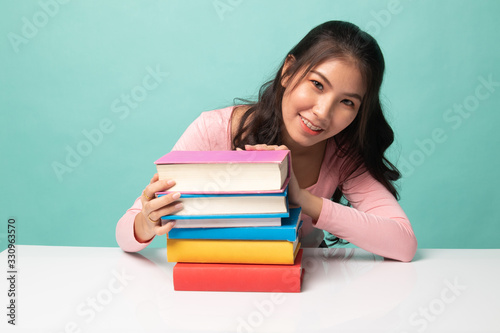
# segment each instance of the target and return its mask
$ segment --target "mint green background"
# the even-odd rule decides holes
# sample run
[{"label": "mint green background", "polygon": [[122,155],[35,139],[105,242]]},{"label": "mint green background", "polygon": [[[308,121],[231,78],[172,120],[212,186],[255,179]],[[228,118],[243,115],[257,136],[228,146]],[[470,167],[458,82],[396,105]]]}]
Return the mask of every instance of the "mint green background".
[{"label": "mint green background", "polygon": [[[443,118],[446,110],[474,95],[480,76],[500,83],[500,46],[498,37],[500,1],[403,1],[395,8],[400,11],[387,17],[392,1],[239,1],[220,0],[230,7],[219,17],[213,1],[73,1],[53,7],[45,25],[16,52],[8,38],[9,33],[22,35],[24,20],[44,20],[40,3],[54,3],[49,0],[35,1],[1,1],[0,6],[0,103],[1,181],[0,196],[2,249],[5,245],[8,216],[16,218],[18,244],[85,246],[117,246],[114,235],[116,222],[132,204],[155,172],[153,161],[168,152],[189,123],[201,112],[230,105],[234,97],[252,97],[275,70],[289,49],[317,24],[334,19],[348,20],[371,31],[383,50],[387,65],[383,94],[385,109],[398,137],[390,156],[406,173],[401,184],[401,203],[412,223],[421,248],[498,248],[500,244],[499,183],[496,173],[499,166],[500,87],[496,87],[457,128]],[[74,148],[85,139],[81,131],[94,129],[107,117],[114,127],[81,163],[59,180],[51,166],[53,162],[65,163],[66,146]],[[111,108],[113,101],[142,83],[148,67],[157,68],[170,75],[122,120]],[[425,154],[416,142],[429,141],[439,127],[447,138]],[[165,246],[162,238],[154,241],[154,246]]]}]

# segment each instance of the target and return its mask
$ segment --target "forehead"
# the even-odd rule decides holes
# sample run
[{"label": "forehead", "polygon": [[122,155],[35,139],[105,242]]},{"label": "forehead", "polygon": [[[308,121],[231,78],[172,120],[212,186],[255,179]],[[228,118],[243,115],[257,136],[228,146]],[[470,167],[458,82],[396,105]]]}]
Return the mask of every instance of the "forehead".
[{"label": "forehead", "polygon": [[326,60],[313,67],[309,73],[319,73],[325,77],[333,86],[333,88],[343,92],[356,93],[363,97],[366,89],[363,75],[362,74],[357,63],[351,59],[347,58],[335,58]]}]

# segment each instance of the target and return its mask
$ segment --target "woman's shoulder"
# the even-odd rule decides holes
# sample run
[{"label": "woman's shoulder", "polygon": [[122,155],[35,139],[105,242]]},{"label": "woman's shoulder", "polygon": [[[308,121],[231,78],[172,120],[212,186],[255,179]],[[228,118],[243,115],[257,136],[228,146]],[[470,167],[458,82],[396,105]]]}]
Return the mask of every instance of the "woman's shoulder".
[{"label": "woman's shoulder", "polygon": [[229,106],[224,108],[207,111],[202,112],[190,126],[194,128],[196,132],[201,133],[210,146],[210,150],[226,150],[231,149],[231,140],[235,125],[239,123],[239,120],[245,109],[238,105],[234,106]]},{"label": "woman's shoulder", "polygon": [[234,105],[223,108],[207,111],[203,111],[198,117],[196,121],[200,121],[206,124],[211,126],[219,124],[220,125],[226,126],[230,125],[233,130],[239,125],[241,118],[248,109],[250,107],[246,105]]},{"label": "woman's shoulder", "polygon": [[190,124],[181,137],[174,146],[173,150],[226,150],[230,149],[230,137],[229,126],[231,116],[234,106],[230,106],[224,108],[201,112],[195,120]]},{"label": "woman's shoulder", "polygon": [[229,123],[232,114],[234,109],[235,109],[235,106],[229,106],[224,108],[207,111],[202,112],[198,118],[204,122],[207,123],[216,123],[225,124]]}]

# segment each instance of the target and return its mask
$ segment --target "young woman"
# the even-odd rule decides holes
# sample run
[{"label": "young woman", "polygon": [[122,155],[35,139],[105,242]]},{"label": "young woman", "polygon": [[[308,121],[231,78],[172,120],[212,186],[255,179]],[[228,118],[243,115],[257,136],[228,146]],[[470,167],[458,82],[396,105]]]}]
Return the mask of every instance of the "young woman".
[{"label": "young woman", "polygon": [[[289,187],[289,202],[302,207],[303,226],[301,236],[302,247],[318,247],[323,243],[324,230],[329,232],[334,243],[345,240],[375,254],[401,261],[411,261],[416,251],[417,243],[410,222],[397,201],[397,192],[392,182],[400,178],[400,173],[384,156],[386,149],[392,144],[394,135],[382,112],[379,95],[385,65],[382,53],[376,41],[353,24],[340,21],[329,21],[314,28],[287,54],[274,79],[263,85],[257,102],[202,113],[188,128],[176,144],[173,150],[290,149],[292,157],[292,177]],[[174,213],[182,209],[182,204],[176,202],[180,194],[176,193],[154,199],[154,192],[170,189],[175,183],[175,179],[159,181],[157,173],[133,205],[118,222],[116,233],[118,243],[124,251],[138,251],[146,247],[155,236],[168,233],[176,222],[170,222],[162,226],[160,216]],[[338,203],[342,197],[348,201],[348,205]]]}]

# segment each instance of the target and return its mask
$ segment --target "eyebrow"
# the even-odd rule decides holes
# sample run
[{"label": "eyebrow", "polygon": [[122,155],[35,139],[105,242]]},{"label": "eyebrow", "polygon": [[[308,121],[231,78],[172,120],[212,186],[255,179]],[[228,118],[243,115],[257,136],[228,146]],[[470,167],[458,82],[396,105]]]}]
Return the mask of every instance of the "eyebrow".
[{"label": "eyebrow", "polygon": [[[316,74],[320,76],[332,89],[333,87],[333,86],[327,78],[321,73],[315,70],[311,70],[311,72]],[[344,93],[346,96],[358,99],[361,103],[363,99],[362,98],[359,94],[355,93]]]}]

